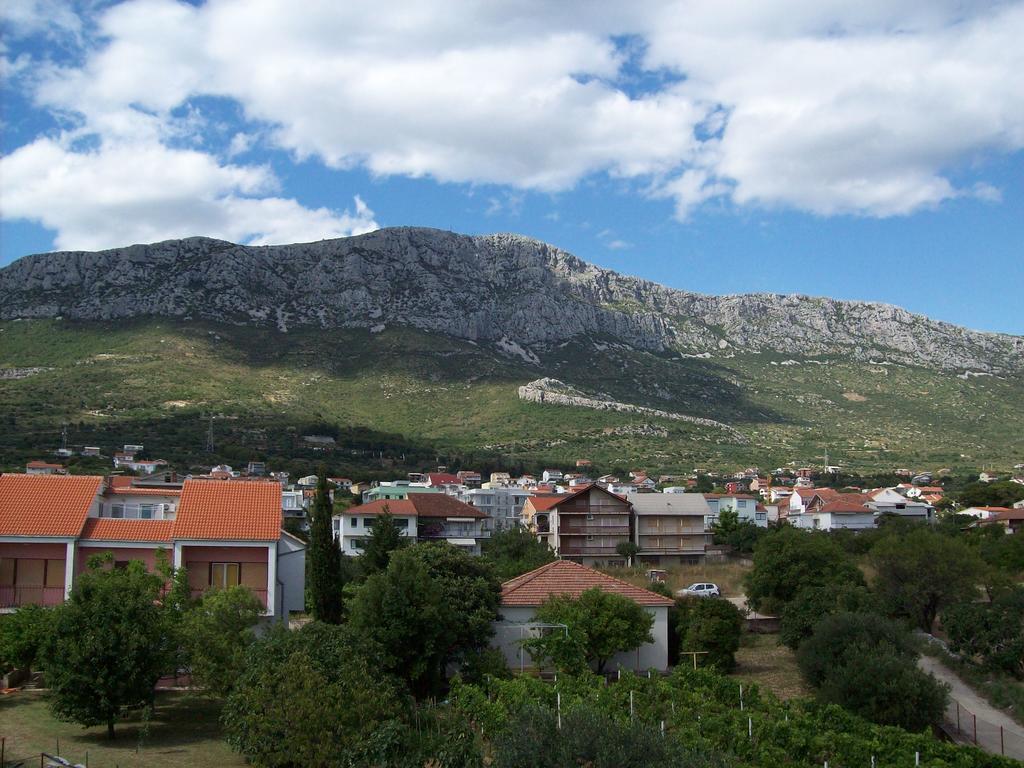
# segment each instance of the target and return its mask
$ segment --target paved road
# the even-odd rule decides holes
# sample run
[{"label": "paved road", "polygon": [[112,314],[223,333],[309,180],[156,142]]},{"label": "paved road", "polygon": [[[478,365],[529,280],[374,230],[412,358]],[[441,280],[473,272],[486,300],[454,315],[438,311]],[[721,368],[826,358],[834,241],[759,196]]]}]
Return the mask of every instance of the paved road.
[{"label": "paved road", "polygon": [[[1003,749],[1008,757],[1024,760],[1024,729],[1007,715],[1001,711],[993,707],[953,672],[936,659],[928,656],[921,656],[918,662],[920,667],[951,687],[950,695],[952,699],[959,702],[961,708],[960,719],[961,730],[970,737],[973,731],[974,721],[971,714],[977,717],[977,734],[979,746],[997,754]],[[948,719],[955,723],[956,715],[952,714]],[[949,712],[955,712],[955,703]],[[998,733],[1001,726],[1004,733]]]}]

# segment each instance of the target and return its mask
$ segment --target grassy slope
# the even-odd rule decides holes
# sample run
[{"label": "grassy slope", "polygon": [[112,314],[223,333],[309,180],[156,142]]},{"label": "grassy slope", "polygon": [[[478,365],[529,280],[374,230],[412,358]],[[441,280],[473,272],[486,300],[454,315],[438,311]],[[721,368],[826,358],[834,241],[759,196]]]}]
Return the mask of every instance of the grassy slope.
[{"label": "grassy slope", "polygon": [[[652,469],[688,470],[697,465],[777,465],[789,460],[820,462],[827,448],[832,461],[853,468],[891,468],[894,464],[964,466],[1013,463],[1024,451],[1024,384],[993,378],[963,379],[911,367],[862,365],[842,361],[784,366],[780,357],[756,355],[715,360],[676,359],[611,347],[597,354],[569,344],[545,357],[543,371],[591,392],[606,392],[620,400],[722,420],[740,428],[750,439],[748,446],[732,443],[717,430],[649,417],[520,402],[515,387],[543,374],[538,368],[504,358],[475,345],[409,331],[299,331],[284,335],[272,330],[194,323],[69,324],[58,321],[0,322],[0,368],[43,366],[53,369],[24,379],[0,381],[0,463],[12,464],[45,447],[57,445],[60,422],[72,423],[71,443],[144,442],[171,458],[196,457],[205,435],[204,413],[228,416],[215,425],[224,457],[238,461],[251,454],[303,455],[297,435],[316,423],[352,428],[345,445],[372,452],[381,449],[421,462],[454,452],[537,465],[585,456],[604,466],[644,464]],[[668,437],[638,434],[647,424],[668,431]]]}]

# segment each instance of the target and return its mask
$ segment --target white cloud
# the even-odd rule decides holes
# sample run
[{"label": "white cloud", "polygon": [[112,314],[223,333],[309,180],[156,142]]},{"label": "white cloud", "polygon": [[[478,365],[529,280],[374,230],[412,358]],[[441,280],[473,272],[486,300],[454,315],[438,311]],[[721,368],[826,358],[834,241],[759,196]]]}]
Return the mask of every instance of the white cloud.
[{"label": "white cloud", "polygon": [[0,178],[4,179],[3,217],[31,219],[57,231],[56,246],[62,249],[95,249],[195,235],[205,235],[238,242],[275,243],[303,241],[361,233],[377,228],[373,213],[359,197],[355,198],[355,213],[337,213],[324,208],[309,210],[292,199],[250,196],[273,192],[278,184],[267,167],[221,165],[211,155],[193,150],[173,149],[157,144],[111,146],[76,152],[51,139],[40,139],[0,159]]},{"label": "white cloud", "polygon": [[[658,0],[633,5],[608,0],[581,5],[534,0],[512,5],[471,0],[441,4],[420,0],[304,4],[301,14],[286,0],[210,0],[199,8],[169,0],[127,0],[94,18],[98,37],[79,66],[43,71],[35,96],[40,106],[76,117],[75,137],[98,137],[103,151],[83,154],[64,141],[63,164],[97,166],[122,143],[157,155],[170,143],[198,139],[204,124],[174,116],[196,96],[226,97],[239,103],[248,124],[233,127],[227,158],[248,150],[254,131],[264,143],[336,168],[365,167],[371,173],[553,192],[568,189],[594,174],[638,180],[649,195],[671,198],[681,219],[713,198],[742,206],[789,207],[821,214],[902,215],[965,195],[994,202],[999,194],[982,178],[987,157],[1024,148],[1024,101],[1018,88],[1024,65],[1024,2],[962,4],[956,0],[790,0],[769,4],[756,0]],[[206,156],[204,197],[222,217],[232,201],[252,198],[239,179],[257,171]],[[344,215],[284,206],[276,197],[266,199],[268,221],[282,216],[312,229],[345,229]],[[58,215],[38,199],[28,214],[59,229],[62,242],[90,232],[69,205]],[[671,74],[653,91],[629,92],[635,67]],[[41,1],[18,0],[16,14],[25,29],[39,21]],[[194,228],[216,219],[205,201],[194,205]],[[173,214],[146,211],[165,224],[183,217],[184,203],[171,203]],[[5,178],[5,198],[27,199],[14,183]],[[263,238],[263,229],[251,218],[236,227]],[[612,42],[632,35],[626,47]]]}]

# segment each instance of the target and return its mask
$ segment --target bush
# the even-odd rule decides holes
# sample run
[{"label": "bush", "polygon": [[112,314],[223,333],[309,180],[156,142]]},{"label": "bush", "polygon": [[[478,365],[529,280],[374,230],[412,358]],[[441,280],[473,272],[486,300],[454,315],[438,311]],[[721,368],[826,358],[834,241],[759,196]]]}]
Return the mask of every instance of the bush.
[{"label": "bush", "polygon": [[815,687],[821,687],[830,671],[842,665],[855,649],[864,649],[878,653],[904,657],[909,659],[916,658],[916,650],[912,639],[908,632],[893,621],[872,613],[841,613],[824,619],[815,626],[812,636],[800,645],[797,655],[797,662],[802,674],[809,684]]},{"label": "bush", "polygon": [[358,764],[367,751],[387,751],[389,721],[406,722],[410,706],[397,681],[380,671],[380,651],[347,627],[313,622],[297,632],[276,626],[249,648],[245,666],[225,704],[221,717],[229,744],[257,766],[336,765]]},{"label": "bush", "polygon": [[704,655],[698,657],[698,664],[715,667],[724,672],[730,672],[735,666],[735,654],[739,647],[745,619],[739,609],[726,600],[702,598],[683,598],[677,601],[678,619],[677,631],[679,638],[679,652],[684,653],[690,651],[704,651]]},{"label": "bush", "polygon": [[812,584],[801,588],[786,606],[780,624],[780,640],[786,645],[794,650],[813,633],[814,628],[824,617],[841,612],[870,612],[875,605],[875,601],[869,591],[863,585],[831,582]]},{"label": "bush", "polygon": [[53,611],[36,605],[29,605],[18,608],[14,613],[0,617],[0,672],[15,668],[29,672],[41,656],[50,634],[53,621]]},{"label": "bush", "polygon": [[228,694],[245,666],[245,653],[255,639],[254,628],[264,611],[264,606],[249,589],[243,586],[233,586],[223,590],[214,590],[206,593],[198,604],[184,615],[181,626],[181,637],[189,668],[195,681],[212,693],[223,695]]},{"label": "bush", "polygon": [[857,646],[852,649],[844,662],[827,673],[818,692],[818,697],[822,702],[837,704],[856,714],[881,725],[893,725],[912,731],[919,731],[940,720],[947,702],[948,688],[917,667],[915,659]]},{"label": "bush", "polygon": [[1024,587],[1018,587],[1007,593],[999,596],[990,604],[966,603],[953,606],[943,614],[943,626],[949,638],[951,650],[980,661],[986,668],[1005,672],[1019,679],[1024,679]]}]

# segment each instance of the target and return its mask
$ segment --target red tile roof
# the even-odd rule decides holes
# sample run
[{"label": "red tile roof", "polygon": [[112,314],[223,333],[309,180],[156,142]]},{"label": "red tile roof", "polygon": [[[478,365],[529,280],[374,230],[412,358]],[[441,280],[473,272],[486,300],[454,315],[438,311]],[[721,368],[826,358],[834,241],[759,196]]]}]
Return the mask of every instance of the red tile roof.
[{"label": "red tile roof", "polygon": [[418,517],[425,517],[446,518],[453,517],[487,519],[489,515],[474,507],[445,494],[414,493],[409,495],[407,500],[412,503]]},{"label": "red tile roof", "polygon": [[461,485],[461,480],[455,475],[447,473],[428,473],[427,477],[431,486],[444,484]]},{"label": "red tile roof", "polygon": [[1024,520],[1024,508],[1014,508],[1012,509],[1006,509],[989,518],[986,522],[1020,520]]},{"label": "red tile roof", "polygon": [[241,540],[272,541],[279,539],[282,520],[281,489],[279,484],[254,481],[241,481],[225,483],[196,480],[185,480],[173,530],[174,539]]},{"label": "red tile roof", "polygon": [[568,595],[575,598],[587,590],[596,587],[605,592],[622,595],[643,606],[654,607],[669,607],[675,604],[673,600],[612,577],[595,570],[567,560],[558,560],[506,582],[502,585],[501,605],[506,606],[538,606],[554,595]]},{"label": "red tile roof", "polygon": [[873,514],[873,510],[860,504],[845,502],[847,501],[832,501],[823,505],[819,511],[822,513],[841,514]]},{"label": "red tile roof", "polygon": [[[381,515],[387,513],[394,515],[416,515],[416,511],[411,501],[407,498],[394,500],[380,499],[344,510],[341,514],[354,516],[361,515]],[[410,494],[410,496],[417,495],[432,495],[430,494]]]},{"label": "red tile roof", "polygon": [[64,469],[63,464],[50,463],[39,460],[35,460],[27,463],[25,468],[41,468]]},{"label": "red tile roof", "polygon": [[104,518],[89,518],[86,522],[80,538],[82,542],[94,541],[171,542],[174,521],[164,520],[126,519]]},{"label": "red tile roof", "polygon": [[560,495],[540,495],[529,497],[528,501],[536,512],[547,511],[558,504],[565,499],[570,497],[567,493]]},{"label": "red tile roof", "polygon": [[5,474],[0,476],[0,536],[15,536],[76,537],[81,532],[91,505],[99,492],[103,478],[95,476],[37,475]]}]

